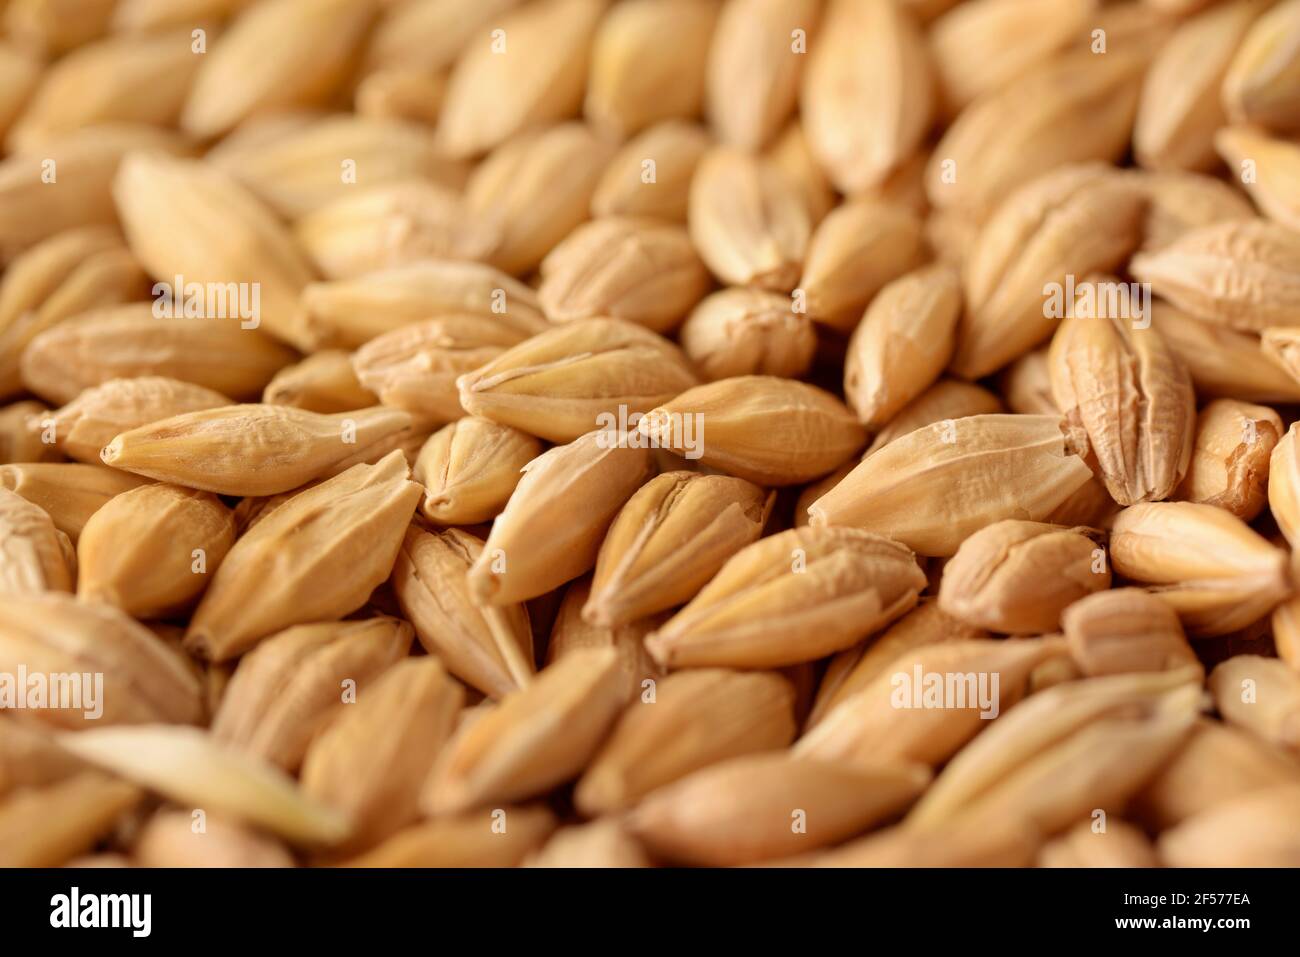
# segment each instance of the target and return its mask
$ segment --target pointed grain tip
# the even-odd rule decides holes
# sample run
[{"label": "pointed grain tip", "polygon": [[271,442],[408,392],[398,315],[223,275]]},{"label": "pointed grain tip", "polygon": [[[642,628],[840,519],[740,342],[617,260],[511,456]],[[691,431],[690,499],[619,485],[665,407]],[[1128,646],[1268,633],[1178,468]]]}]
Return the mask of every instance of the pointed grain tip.
[{"label": "pointed grain tip", "polygon": [[583,607],[581,614],[583,621],[592,626],[599,627],[612,627],[613,623],[612,611],[605,602],[598,600],[596,596],[592,596]]},{"label": "pointed grain tip", "polygon": [[500,583],[496,574],[494,574],[488,564],[480,560],[466,572],[466,580],[472,599],[480,606],[492,604],[492,599],[500,591]]},{"label": "pointed grain tip", "polygon": [[590,769],[579,781],[574,790],[573,798],[575,807],[584,815],[593,818],[624,806],[626,802],[622,776],[616,769],[606,766],[597,766]]},{"label": "pointed grain tip", "polygon": [[474,395],[475,386],[479,380],[477,372],[470,372],[457,377],[456,382],[459,399],[463,407],[468,411]]},{"label": "pointed grain tip", "polygon": [[673,449],[674,436],[671,415],[665,409],[656,409],[644,414],[636,423],[633,430],[648,438],[651,446],[655,448]]},{"label": "pointed grain tip", "polygon": [[663,637],[658,631],[647,636],[644,642],[645,649],[660,667],[666,670],[672,665],[672,656],[670,639]]},{"label": "pointed grain tip", "polygon": [[212,636],[205,631],[192,628],[184,636],[182,642],[184,648],[197,657],[205,661],[213,661],[213,651]]}]

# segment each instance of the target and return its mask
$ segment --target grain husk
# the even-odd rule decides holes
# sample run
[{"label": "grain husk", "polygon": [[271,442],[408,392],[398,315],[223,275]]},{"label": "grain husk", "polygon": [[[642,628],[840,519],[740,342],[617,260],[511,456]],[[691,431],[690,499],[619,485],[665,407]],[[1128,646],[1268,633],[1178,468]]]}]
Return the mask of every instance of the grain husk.
[{"label": "grain husk", "polygon": [[1269,136],[1249,127],[1228,127],[1218,130],[1214,141],[1220,155],[1243,184],[1262,212],[1271,219],[1293,230],[1300,230],[1300,187],[1296,184],[1300,175],[1300,146],[1291,141]]},{"label": "grain husk", "polygon": [[461,406],[467,411],[553,442],[570,442],[596,429],[613,436],[612,429],[635,426],[639,417],[690,390],[698,380],[688,361],[674,344],[646,328],[624,320],[593,318],[566,323],[518,344],[456,379]]},{"label": "grain husk", "polygon": [[1158,172],[1137,172],[1133,180],[1148,200],[1142,245],[1142,251],[1155,251],[1168,245],[1190,230],[1224,221],[1252,219],[1256,214],[1249,200],[1229,184],[1212,176],[1192,172],[1167,170]]},{"label": "grain husk", "polygon": [[[862,448],[866,434],[848,408],[832,394],[809,384],[772,376],[744,376],[725,379],[686,390],[667,403],[644,414],[637,426],[640,433],[650,439],[654,446],[697,457],[701,463],[755,483],[770,486],[802,484],[836,469]],[[688,434],[693,423],[695,438]]]},{"label": "grain husk", "polygon": [[519,4],[519,0],[421,0],[410,4],[389,4],[383,10],[369,38],[366,53],[366,67],[383,65],[441,71],[451,66],[468,41],[486,24]]},{"label": "grain husk", "polygon": [[893,541],[852,528],[796,528],[758,541],[735,554],[696,596],[647,640],[647,649],[663,667],[776,667],[814,660],[849,647],[912,609],[926,580],[911,550]]},{"label": "grain husk", "polygon": [[465,412],[461,405],[456,385],[458,378],[490,362],[528,338],[528,332],[508,319],[464,313],[448,313],[435,318],[402,326],[370,340],[353,354],[352,367],[360,383],[379,397],[384,405],[404,410],[431,424],[440,424],[460,418]]},{"label": "grain husk", "polygon": [[1237,331],[1210,321],[1199,319],[1158,300],[1153,305],[1153,325],[1188,368],[1199,397],[1232,398],[1248,402],[1279,403],[1300,401],[1300,379],[1288,373],[1280,359],[1280,349],[1286,340],[1280,337],[1270,341],[1271,330],[1265,330],[1262,349],[1260,339],[1252,334]]},{"label": "grain husk", "polygon": [[158,793],[181,806],[208,809],[271,832],[298,846],[328,845],[342,840],[349,830],[345,817],[304,797],[294,781],[274,767],[217,744],[208,733],[195,728],[155,724],[129,728],[105,728],[60,735],[60,745],[73,754],[135,784]]},{"label": "grain husk", "polygon": [[371,0],[273,0],[250,6],[239,14],[211,53],[205,54],[181,116],[181,127],[198,138],[221,135],[249,117],[290,108],[322,105],[343,82],[353,56],[374,16],[377,5]]},{"label": "grain husk", "polygon": [[629,828],[655,855],[679,863],[709,866],[733,866],[788,856],[842,841],[896,815],[916,798],[930,780],[929,770],[913,765],[852,765],[775,753],[740,757],[699,771],[648,796],[629,817]]},{"label": "grain husk", "polygon": [[1065,634],[1071,657],[1083,675],[1090,677],[1136,672],[1176,670],[1189,667],[1199,670],[1201,666],[1187,640],[1175,611],[1157,597],[1136,588],[1119,588],[1100,592],[1075,601],[1061,614],[1061,629]]},{"label": "grain husk", "polygon": [[131,304],[86,312],[37,336],[22,353],[21,368],[23,383],[32,391],[58,404],[72,403],[83,391],[116,379],[161,376],[200,386],[236,400],[255,400],[277,372],[297,359],[297,353],[259,330],[242,328],[235,319],[158,319],[148,304]]},{"label": "grain husk", "polygon": [[1135,154],[1142,165],[1151,169],[1213,170],[1216,164],[1215,132],[1227,122],[1219,91],[1235,52],[1259,15],[1267,9],[1269,3],[1258,0],[1239,1],[1217,5],[1182,22],[1155,55],[1145,77],[1133,132]]},{"label": "grain husk", "polygon": [[653,473],[654,467],[649,451],[623,442],[614,432],[589,432],[566,445],[554,447],[525,466],[524,475],[493,527],[481,553],[468,573],[470,592],[479,603],[502,605],[537,597],[593,568],[606,532],[621,507]]},{"label": "grain husk", "polygon": [[863,642],[832,657],[817,689],[816,697],[805,725],[805,730],[810,730],[818,724],[839,704],[870,685],[892,662],[906,651],[928,645],[990,638],[986,631],[952,617],[943,611],[933,597],[921,599],[917,606],[877,635],[869,637]]},{"label": "grain husk", "polygon": [[543,804],[476,810],[453,816],[443,816],[407,827],[375,848],[347,862],[347,866],[374,868],[448,867],[464,868],[517,867],[531,853],[541,847],[558,826],[555,814]]},{"label": "grain husk", "polygon": [[68,318],[95,307],[104,307],[144,293],[145,275],[112,229],[94,226],[70,230],[45,240],[16,258],[0,281],[0,395],[11,395],[24,389],[20,369],[26,348],[42,333]]},{"label": "grain husk", "polygon": [[638,804],[646,795],[703,768],[746,754],[779,750],[789,745],[795,735],[794,689],[785,677],[773,672],[746,672],[701,668],[677,672],[658,682],[653,700],[641,698],[627,705],[610,735],[577,784],[573,798],[578,809],[589,818],[618,812]]},{"label": "grain husk", "polygon": [[947,129],[933,150],[927,180],[927,192],[932,206],[938,209],[957,208],[981,219],[1023,185],[1064,165],[1121,159],[1128,147],[1149,50],[1116,48],[1103,55],[1079,48],[1057,56],[969,106]]},{"label": "grain husk", "polygon": [[1010,194],[981,229],[975,250],[964,268],[966,310],[959,328],[957,349],[950,368],[963,378],[975,379],[995,371],[1049,339],[1061,316],[1044,307],[1047,284],[1065,284],[1068,277],[1108,271],[1123,262],[1139,242],[1144,201],[1141,193],[1107,166],[1089,165],[1063,167],[1032,181]]},{"label": "grain husk", "polygon": [[499,698],[533,681],[533,646],[530,619],[524,605],[515,603],[499,606],[480,606],[474,602],[465,576],[484,552],[483,541],[456,527],[432,534],[412,525],[406,534],[393,567],[391,583],[402,613],[411,620],[423,648],[439,657],[452,674],[489,697]]},{"label": "grain husk", "polygon": [[352,411],[375,405],[375,395],[360,384],[352,367],[350,354],[342,350],[321,350],[278,372],[267,385],[262,394],[262,403],[289,406],[323,414]]},{"label": "grain husk", "polygon": [[524,432],[479,416],[465,416],[436,431],[422,447],[413,468],[413,478],[426,488],[420,511],[428,520],[440,526],[464,525],[491,520],[500,514],[522,477],[522,469],[543,451],[538,440]]},{"label": "grain husk", "polygon": [[7,42],[0,44],[0,138],[5,135],[13,121],[20,113],[40,79],[41,61],[37,58]]},{"label": "grain husk", "polygon": [[502,31],[500,48],[484,30],[476,43],[464,45],[451,74],[438,129],[441,148],[451,156],[467,158],[481,155],[521,132],[555,123],[576,113],[581,103],[590,59],[591,40],[605,5],[601,0],[545,0],[539,3],[522,5],[498,18],[496,28]]},{"label": "grain husk", "polygon": [[1300,33],[1300,6],[1293,2],[1283,2],[1270,8],[1258,18],[1240,45],[1224,78],[1222,91],[1224,106],[1233,122],[1258,124],[1277,131],[1288,132],[1300,129],[1300,58],[1295,43]]},{"label": "grain husk", "polygon": [[82,47],[56,62],[41,76],[41,82],[9,132],[6,143],[10,149],[20,151],[37,147],[47,138],[95,124],[119,122],[149,124],[166,127],[174,124],[203,58],[193,51],[190,29],[141,35],[111,37]]},{"label": "grain husk", "polygon": [[371,186],[329,202],[309,212],[295,223],[294,235],[317,269],[328,279],[347,279],[377,271],[395,268],[432,258],[475,259],[497,242],[497,232],[472,221],[459,194],[451,188],[418,179],[405,179],[388,184]]},{"label": "grain husk", "polygon": [[794,183],[802,198],[813,226],[818,225],[835,205],[836,193],[828,177],[813,154],[802,126],[798,120],[792,120],[766,151],[763,155]]},{"label": "grain husk", "polygon": [[230,405],[231,401],[219,393],[205,387],[162,376],[142,376],[114,379],[82,391],[74,400],[47,414],[31,416],[30,431],[37,436],[49,435],[54,447],[69,457],[81,462],[99,464],[101,450],[119,434],[177,415]]},{"label": "grain husk", "polygon": [[1111,533],[1110,556],[1115,572],[1146,587],[1176,610],[1188,632],[1196,637],[1227,634],[1263,618],[1293,590],[1287,570],[1287,556],[1230,513],[1214,506],[1187,502],[1164,502],[1130,506],[1116,517]]},{"label": "grain husk", "polygon": [[[46,673],[50,695],[58,694],[58,703],[48,697],[44,707],[25,707],[14,711],[21,718],[56,728],[75,729],[108,725],[166,722],[182,725],[198,722],[203,716],[200,682],[186,660],[143,626],[115,608],[97,603],[80,602],[64,592],[48,592],[36,595],[7,595],[0,611],[0,652],[7,675]],[[55,676],[68,673],[78,678],[86,674],[103,676],[95,679],[95,702],[56,681]]]},{"label": "grain husk", "polygon": [[638,842],[628,833],[623,822],[613,818],[604,818],[587,824],[568,826],[557,831],[542,849],[529,856],[523,866],[537,868],[633,868],[650,867],[651,863]]},{"label": "grain husk", "polygon": [[0,804],[0,865],[7,867],[57,867],[90,850],[104,837],[111,833],[117,820],[141,800],[141,792],[131,785],[97,773],[87,772],[42,787],[24,789]]},{"label": "grain husk", "polygon": [[[524,275],[535,269],[555,246],[586,219],[597,184],[614,151],[614,146],[581,123],[565,123],[538,133],[523,135],[501,146],[476,167],[465,188],[464,196],[469,216],[484,229],[492,232],[498,239],[483,257],[488,263],[512,275]],[[549,3],[597,3],[601,0],[545,0]]]},{"label": "grain husk", "polygon": [[705,264],[723,282],[734,285],[750,285],[776,292],[790,292],[799,280],[812,229],[811,217],[794,179],[768,159],[728,147],[715,147],[701,159],[691,183],[688,218],[690,237]]},{"label": "grain husk", "polygon": [[[929,425],[947,420],[955,420],[972,416],[1006,412],[999,396],[976,384],[944,377],[940,379],[896,412],[880,430],[876,431],[864,455],[873,454],[891,441]],[[1035,409],[1032,415],[1056,410]],[[1030,409],[1016,408],[1012,411],[1031,413]]]},{"label": "grain husk", "polygon": [[20,790],[58,782],[85,770],[85,765],[58,747],[50,733],[40,725],[26,723],[14,717],[12,711],[0,716],[0,789],[0,795],[6,798]]},{"label": "grain husk", "polygon": [[1268,495],[1271,512],[1288,542],[1294,546],[1300,533],[1300,449],[1297,445],[1294,423],[1271,453],[1268,477]]},{"label": "grain husk", "polygon": [[1207,687],[1221,716],[1228,722],[1253,733],[1262,739],[1294,754],[1300,754],[1300,674],[1279,659],[1241,653],[1220,663],[1208,676]]},{"label": "grain husk", "polygon": [[211,18],[224,21],[237,12],[248,0],[119,0],[114,7],[110,27],[114,33],[144,33],[176,26],[185,26],[197,19]]},{"label": "grain husk", "polygon": [[1278,605],[1271,618],[1271,627],[1274,644],[1278,656],[1296,670],[1300,672],[1300,617],[1300,602],[1293,598]]},{"label": "grain husk", "polygon": [[1008,366],[997,379],[1009,410],[1019,414],[1059,414],[1059,409],[1052,394],[1048,355],[1048,348],[1044,347],[1025,354]]},{"label": "grain husk", "polygon": [[416,419],[409,430],[394,432],[375,442],[358,447],[356,451],[331,465],[322,472],[320,480],[335,477],[357,464],[375,465],[390,453],[396,451],[400,453],[409,467],[413,467],[420,449],[432,434],[433,425],[424,420]]},{"label": "grain husk", "polygon": [[541,281],[537,294],[549,320],[560,322],[604,316],[628,320],[662,333],[674,328],[711,287],[711,280],[684,227],[640,219],[605,217],[578,227],[552,250],[541,263]]},{"label": "grain husk", "polygon": [[1284,751],[1233,725],[1203,717],[1198,719],[1183,746],[1135,797],[1132,803],[1132,814],[1153,832],[1164,831],[1191,817],[1249,794],[1282,786],[1300,784],[1300,765]]},{"label": "grain husk", "polygon": [[1044,521],[1093,479],[1089,467],[1067,445],[1056,416],[1001,415],[990,414],[940,422],[904,435],[868,456],[845,479],[808,509],[812,526],[848,525],[890,536],[924,555],[951,556],[968,536],[991,522],[1009,518]]},{"label": "grain husk", "polygon": [[352,280],[316,283],[304,288],[300,303],[304,324],[314,347],[328,346],[352,350],[383,334],[418,321],[449,312],[492,317],[532,334],[548,328],[534,290],[486,264],[448,260],[431,260],[392,270],[385,270]]},{"label": "grain husk", "polygon": [[850,339],[844,372],[844,388],[847,401],[865,426],[877,431],[934,383],[948,364],[955,344],[955,333],[962,307],[959,277],[954,269],[939,265],[912,272],[889,283],[876,295]]},{"label": "grain husk", "polygon": [[1170,497],[1187,472],[1192,454],[1196,427],[1195,398],[1189,371],[1155,328],[1141,327],[1131,318],[1073,315],[1063,321],[1053,337],[1048,359],[1054,401],[1065,417],[1072,444],[1094,458],[1110,495],[1122,506]]},{"label": "grain husk", "polygon": [[[1096,807],[1116,807],[1150,778],[1185,739],[1197,714],[1199,673],[1191,670],[1158,674],[1123,675],[1066,683],[1031,696],[954,757],[907,818],[906,827],[924,830],[942,826],[963,815],[985,821],[1013,819],[1028,821],[1045,834],[1060,832]],[[1092,768],[1106,768],[1107,774],[1092,774]]]},{"label": "grain husk", "polygon": [[1092,537],[1080,531],[1041,523],[1007,520],[991,524],[970,536],[945,565],[937,598],[942,611],[971,625],[1001,633],[1025,635],[1049,633],[1058,629],[1063,612],[1081,599],[1110,587],[1111,576],[1104,552]]},{"label": "grain husk", "polygon": [[1156,867],[1159,863],[1154,846],[1143,831],[1124,820],[1111,818],[1099,829],[1093,822],[1084,822],[1076,825],[1043,846],[1037,859],[1037,866],[1059,868],[1101,867],[1108,868],[1143,868]]},{"label": "grain husk", "polygon": [[615,153],[602,173],[591,200],[591,213],[596,217],[619,216],[643,216],[681,223],[686,223],[690,182],[699,161],[710,146],[709,134],[697,125],[679,120],[669,120],[646,129],[631,139]]},{"label": "grain husk", "polygon": [[611,648],[574,651],[543,671],[531,685],[502,699],[500,704],[458,733],[438,760],[423,789],[422,806],[426,812],[437,815],[460,812],[495,803],[515,801],[543,793],[577,775],[586,766],[624,704],[613,676],[617,668],[617,655]]},{"label": "grain husk", "polygon": [[1300,314],[1300,236],[1280,225],[1263,220],[1226,221],[1189,232],[1157,252],[1137,254],[1130,265],[1135,277],[1150,284],[1154,292],[1192,315],[1237,329],[1258,332],[1268,327],[1295,325]]},{"label": "grain husk", "polygon": [[616,681],[626,702],[630,702],[639,696],[647,696],[663,677],[662,670],[645,648],[645,638],[668,618],[667,614],[651,615],[625,625],[615,626],[592,625],[581,616],[591,594],[591,575],[586,575],[566,586],[554,617],[546,650],[545,664],[549,666],[562,657],[586,648],[613,648],[618,658]]},{"label": "grain husk", "polygon": [[1296,867],[1300,859],[1297,844],[1300,840],[1300,814],[1300,786],[1288,786],[1254,793],[1212,808],[1185,821],[1160,835],[1157,848],[1163,861],[1174,867]]},{"label": "grain husk", "polygon": [[891,203],[857,199],[832,210],[818,226],[810,241],[799,286],[807,312],[817,322],[844,333],[851,332],[863,317],[862,310],[886,285],[902,276],[919,263],[922,253],[921,220],[906,208]]},{"label": "grain husk", "polygon": [[1194,445],[1186,476],[1175,493],[1174,498],[1219,506],[1247,522],[1253,521],[1266,506],[1271,454],[1283,435],[1282,420],[1272,408],[1228,399],[1218,399],[1205,404],[1198,415]]},{"label": "grain husk", "polygon": [[734,554],[759,539],[775,498],[754,484],[737,478],[677,471],[660,474],[642,487],[624,505],[607,532],[598,556],[590,598],[582,614],[591,624],[606,626],[622,625],[687,602],[708,583]]},{"label": "grain husk", "polygon": [[[707,60],[706,111],[711,125],[722,142],[746,150],[759,150],[777,134],[796,105],[806,56],[795,48],[796,31],[802,31],[805,45],[813,40],[821,15],[820,4],[808,0],[729,0],[723,6],[717,22]],[[737,89],[746,91],[746,96],[736,96]]]},{"label": "grain husk", "polygon": [[241,659],[222,696],[210,730],[214,740],[291,772],[297,771],[314,737],[350,704],[365,700],[386,670],[409,651],[413,629],[404,621],[380,617],[363,620],[294,626],[267,638]]},{"label": "grain husk", "polygon": [[436,125],[446,90],[446,78],[441,75],[432,75],[419,68],[394,67],[373,70],[358,82],[354,97],[354,105],[358,115],[369,118],[401,120]]},{"label": "grain husk", "polygon": [[114,3],[110,0],[87,0],[83,3],[77,3],[74,16],[66,0],[20,0],[2,9],[5,32],[22,48],[36,55],[54,57],[101,37],[107,33],[112,22]]},{"label": "grain husk", "polygon": [[[163,156],[183,154],[188,148],[174,132],[137,124],[102,124],[73,131],[41,143],[40,148],[13,154],[0,162],[0,261],[7,261],[33,246],[64,231],[89,226],[113,226],[118,220],[113,192],[114,179],[126,156],[138,150]],[[44,181],[50,170],[57,178],[52,182]]]},{"label": "grain husk", "polygon": [[994,828],[987,822],[956,822],[953,826],[942,830],[920,833],[899,826],[891,827],[810,858],[806,863],[814,867],[882,868],[919,867],[986,868],[1027,867],[1033,862],[1042,839],[1035,828],[1025,822],[1005,822]]},{"label": "grain husk", "polygon": [[47,436],[41,428],[33,428],[30,423],[40,423],[48,419],[52,412],[38,400],[25,400],[0,407],[0,464],[58,462],[64,457],[54,444],[44,441]]},{"label": "grain husk", "polygon": [[143,478],[101,466],[76,463],[20,463],[0,466],[0,487],[10,490],[47,512],[58,530],[66,535],[75,544],[90,517],[116,495],[146,484]]},{"label": "grain husk", "polygon": [[131,850],[131,862],[137,866],[155,868],[199,867],[212,868],[285,868],[294,866],[293,857],[283,845],[273,838],[216,815],[204,815],[201,832],[195,830],[196,824],[191,812],[180,810],[161,810],[152,815],[136,837]]},{"label": "grain husk", "polygon": [[293,496],[244,533],[222,562],[191,620],[185,636],[186,646],[205,659],[222,662],[240,654],[270,634],[296,624],[338,619],[362,606],[376,586],[387,578],[420,495],[420,487],[408,480],[409,468],[399,452],[391,453],[375,465],[360,465]]},{"label": "grain husk", "polygon": [[[234,178],[276,213],[288,220],[306,220],[313,214],[338,204],[341,210],[349,210],[348,200],[360,190],[384,197],[384,188],[419,181],[431,189],[460,190],[468,175],[467,167],[440,154],[433,131],[418,123],[346,114],[318,118],[309,114],[294,122],[276,115],[248,123],[218,143],[208,154],[207,160]],[[423,197],[419,191],[398,191],[396,199],[409,202]]]},{"label": "grain husk", "polygon": [[234,543],[237,534],[232,512],[215,495],[169,484],[148,484],[119,494],[94,513],[87,522],[77,543],[77,594],[80,599],[108,603],[139,619],[153,618],[184,610],[200,595]]},{"label": "grain husk", "polygon": [[302,763],[302,789],[307,796],[346,812],[354,823],[350,846],[371,847],[417,820],[419,791],[439,752],[451,732],[453,721],[464,702],[464,690],[434,657],[404,659],[377,678],[311,742]]},{"label": "grain husk", "polygon": [[[1013,641],[965,640],[909,647],[897,656],[862,690],[847,696],[797,742],[793,752],[800,756],[857,762],[906,761],[936,766],[948,760],[1027,693],[1030,677],[1036,668],[1065,654],[1064,642],[1054,637]],[[895,704],[895,695],[907,696],[904,679],[912,680],[918,669],[923,674],[955,675],[963,679],[962,690],[982,674],[999,676],[995,699],[982,705],[972,690],[970,698],[955,698],[944,707],[908,707]]]},{"label": "grain husk", "polygon": [[592,40],[584,113],[594,126],[623,139],[658,121],[674,118],[691,118],[699,114],[704,98],[706,62],[718,9],[717,3],[694,0],[636,0],[613,7],[602,18]]},{"label": "grain husk", "polygon": [[73,592],[77,573],[76,554],[68,537],[57,529],[49,515],[41,508],[7,489],[0,489],[0,594],[27,595],[50,591]]},{"label": "grain husk", "polygon": [[812,149],[841,192],[849,193],[868,188],[883,179],[918,147],[929,127],[933,110],[934,90],[930,62],[921,31],[908,13],[887,0],[835,0],[828,7],[801,86],[801,115]]},{"label": "grain husk", "polygon": [[[218,284],[241,283],[258,289],[260,315],[233,317],[263,323],[270,334],[293,346],[311,345],[298,324],[297,299],[301,290],[316,277],[292,238],[268,208],[230,176],[214,166],[195,161],[173,159],[154,154],[137,153],[126,158],[113,183],[113,194],[131,250],[151,276],[184,277],[185,283]],[[180,237],[156,229],[156,223],[180,220],[187,225]]]},{"label": "grain husk", "polygon": [[224,495],[263,496],[289,491],[321,476],[326,469],[363,448],[411,428],[411,416],[400,410],[377,406],[351,412],[326,415],[287,406],[244,404],[185,413],[118,434],[100,453],[103,463],[132,473]]},{"label": "grain husk", "polygon": [[684,352],[706,380],[713,381],[739,376],[764,375],[797,378],[805,374],[812,365],[817,345],[817,335],[812,322],[805,313],[795,312],[790,297],[751,288],[733,287],[709,295],[693,309],[680,329],[679,340]]},{"label": "grain husk", "polygon": [[949,113],[958,113],[980,98],[1009,84],[1028,71],[1048,61],[1093,22],[1097,6],[1094,0],[1051,0],[1042,4],[1020,0],[984,0],[962,5],[936,18],[928,35],[931,58],[942,103]]}]

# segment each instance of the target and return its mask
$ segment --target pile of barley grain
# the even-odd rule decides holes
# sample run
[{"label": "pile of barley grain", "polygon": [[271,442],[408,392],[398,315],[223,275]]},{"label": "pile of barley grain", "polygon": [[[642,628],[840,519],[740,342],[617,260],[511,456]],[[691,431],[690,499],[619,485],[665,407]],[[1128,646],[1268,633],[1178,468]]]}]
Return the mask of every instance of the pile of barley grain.
[{"label": "pile of barley grain", "polygon": [[0,865],[376,865],[1300,865],[1300,613],[1290,549],[1300,541],[1300,263],[1300,0],[0,0],[0,840]]}]

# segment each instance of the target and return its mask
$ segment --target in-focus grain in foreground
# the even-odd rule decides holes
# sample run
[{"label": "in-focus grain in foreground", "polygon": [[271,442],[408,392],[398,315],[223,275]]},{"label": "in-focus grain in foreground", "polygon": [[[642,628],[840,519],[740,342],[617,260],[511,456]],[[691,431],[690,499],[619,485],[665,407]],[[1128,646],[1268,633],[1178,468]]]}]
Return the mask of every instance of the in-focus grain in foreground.
[{"label": "in-focus grain in foreground", "polygon": [[1300,866],[1300,564],[1300,0],[391,0],[102,1],[0,0],[0,866]]}]

